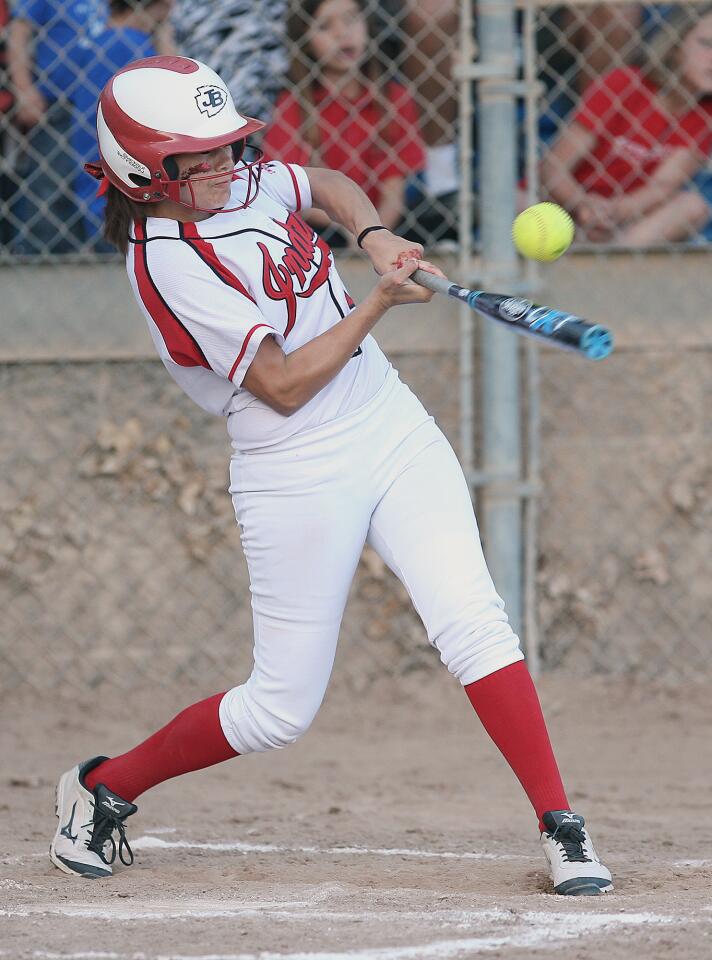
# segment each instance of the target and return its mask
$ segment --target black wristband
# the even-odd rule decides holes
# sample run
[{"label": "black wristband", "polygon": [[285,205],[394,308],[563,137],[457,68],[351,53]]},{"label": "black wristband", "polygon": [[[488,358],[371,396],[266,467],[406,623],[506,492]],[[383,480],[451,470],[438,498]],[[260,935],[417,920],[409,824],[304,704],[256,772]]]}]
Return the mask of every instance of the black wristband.
[{"label": "black wristband", "polygon": [[357,238],[356,242],[358,247],[362,249],[362,243],[366,236],[371,232],[379,230],[385,230],[389,229],[382,225],[373,225],[375,226],[370,226],[361,231]]}]

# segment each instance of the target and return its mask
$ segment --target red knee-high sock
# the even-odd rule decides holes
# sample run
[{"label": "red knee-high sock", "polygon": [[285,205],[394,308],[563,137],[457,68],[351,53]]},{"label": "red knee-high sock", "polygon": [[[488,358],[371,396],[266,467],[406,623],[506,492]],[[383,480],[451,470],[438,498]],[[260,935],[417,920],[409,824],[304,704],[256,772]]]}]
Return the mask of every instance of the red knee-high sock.
[{"label": "red knee-high sock", "polygon": [[227,742],[219,720],[219,705],[225,693],[220,693],[188,707],[165,726],[139,745],[122,755],[105,761],[88,773],[85,779],[86,785],[93,790],[97,783],[102,783],[122,798],[130,802],[151,787],[170,778],[219,763],[238,755]]},{"label": "red knee-high sock", "polygon": [[465,691],[486,730],[518,778],[535,810],[542,829],[541,817],[546,811],[570,809],[548,734],[537,693],[527,667],[523,661],[519,661],[466,686]]}]

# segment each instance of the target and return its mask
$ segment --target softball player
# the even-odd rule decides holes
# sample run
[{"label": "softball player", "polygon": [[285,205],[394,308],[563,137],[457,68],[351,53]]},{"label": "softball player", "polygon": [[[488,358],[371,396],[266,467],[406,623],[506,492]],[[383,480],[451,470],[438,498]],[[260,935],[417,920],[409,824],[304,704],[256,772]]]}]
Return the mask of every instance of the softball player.
[{"label": "softball player", "polygon": [[[231,492],[250,577],[254,623],[254,667],[247,681],[189,707],[143,743],[117,758],[94,757],[62,775],[57,790],[58,827],[49,849],[52,862],[63,871],[88,877],[110,877],[114,860],[133,862],[124,822],[136,811],[135,798],[158,782],[244,754],[287,746],[306,731],[320,706],[329,678],[347,594],[365,541],[370,543],[405,585],[443,663],[459,679],[482,723],[513,769],[535,809],[556,893],[590,895],[612,889],[611,876],[596,855],[581,817],[570,812],[534,687],[484,560],[467,485],[451,447],[416,397],[401,381],[369,332],[390,306],[430,301],[432,294],[408,279],[416,267],[438,272],[412,244],[383,229],[367,196],[343,175],[327,170],[245,160],[245,138],[263,125],[238,113],[220,77],[202,63],[186,58],[155,57],[133,63],[113,76],[100,96],[97,119],[101,164],[93,169],[107,187],[106,236],[125,252],[131,286],[170,376],[205,410],[225,417],[232,442]],[[355,236],[381,278],[361,304],[355,307],[337,272],[329,249],[299,217],[300,209],[317,206]]]}]

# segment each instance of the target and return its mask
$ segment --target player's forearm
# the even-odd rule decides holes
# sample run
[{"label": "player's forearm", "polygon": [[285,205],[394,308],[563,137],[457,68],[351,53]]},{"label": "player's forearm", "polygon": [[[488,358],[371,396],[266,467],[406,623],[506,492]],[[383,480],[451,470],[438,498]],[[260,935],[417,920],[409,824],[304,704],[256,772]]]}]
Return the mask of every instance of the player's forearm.
[{"label": "player's forearm", "polygon": [[402,218],[404,207],[404,192],[405,182],[402,177],[388,179],[382,183],[382,198],[377,209],[380,222],[390,230],[394,229]]},{"label": "player's forearm", "polygon": [[341,225],[355,237],[368,226],[379,225],[381,221],[378,212],[368,197],[360,187],[342,173],[321,168],[309,168],[307,172],[310,182],[313,206],[322,209],[333,222]]},{"label": "player's forearm", "polygon": [[386,311],[387,307],[379,298],[376,291],[372,291],[352,312],[326,332],[286,356],[283,377],[279,392],[279,405],[285,416],[295,412],[303,406],[325,387],[346,365],[367,335]]},{"label": "player's forearm", "polygon": [[314,230],[323,230],[329,227],[332,222],[325,212],[321,210],[313,207],[306,210],[302,211],[305,220]]}]

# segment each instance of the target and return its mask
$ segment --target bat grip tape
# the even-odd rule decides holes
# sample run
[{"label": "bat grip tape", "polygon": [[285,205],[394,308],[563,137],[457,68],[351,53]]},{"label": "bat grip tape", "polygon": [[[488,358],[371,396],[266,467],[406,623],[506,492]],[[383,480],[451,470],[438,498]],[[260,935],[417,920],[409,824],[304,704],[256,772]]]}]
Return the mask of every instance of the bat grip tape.
[{"label": "bat grip tape", "polygon": [[451,286],[454,284],[449,279],[440,277],[420,269],[417,269],[412,275],[412,279],[420,285],[435,292],[447,295]]}]

